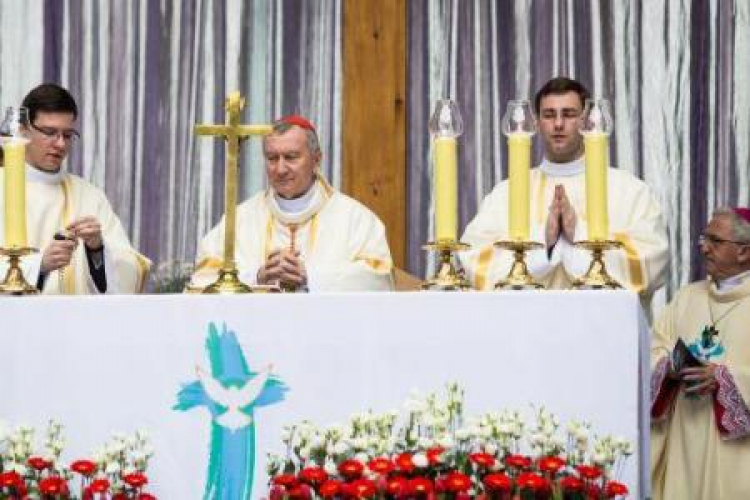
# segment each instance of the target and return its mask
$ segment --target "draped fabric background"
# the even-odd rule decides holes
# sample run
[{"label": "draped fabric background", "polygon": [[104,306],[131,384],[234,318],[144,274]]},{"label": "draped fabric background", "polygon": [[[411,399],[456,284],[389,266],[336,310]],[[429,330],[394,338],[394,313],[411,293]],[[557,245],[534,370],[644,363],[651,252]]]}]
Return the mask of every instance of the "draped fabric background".
[{"label": "draped fabric background", "polygon": [[[750,191],[750,3],[745,0],[655,0],[651,1],[509,0],[466,2],[458,0],[413,0],[408,3],[409,115],[408,136],[409,249],[410,267],[414,270],[425,268],[425,257],[418,247],[428,239],[431,203],[427,122],[436,101],[444,96],[456,100],[463,114],[465,129],[460,145],[460,230],[474,216],[482,199],[496,183],[507,177],[505,142],[499,126],[508,99],[533,97],[535,92],[552,76],[563,75],[582,80],[596,96],[608,98],[613,104],[615,127],[610,153],[612,164],[633,172],[652,186],[663,204],[668,223],[671,248],[671,289],[702,274],[695,242],[715,206],[749,204]],[[534,160],[537,164],[542,157],[537,146]]]},{"label": "draped fabric background", "polygon": [[[266,123],[279,116],[295,112],[305,114],[317,124],[325,154],[324,172],[334,184],[340,184],[341,2],[332,0],[309,2],[288,1],[198,0],[185,1],[159,0],[100,1],[94,0],[1,0],[0,7],[0,101],[4,106],[18,105],[27,91],[43,81],[60,82],[77,98],[80,113],[78,123],[82,138],[73,148],[67,167],[104,189],[136,246],[157,263],[174,259],[193,261],[198,240],[223,214],[224,141],[194,137],[191,130],[196,122],[224,122],[224,97],[236,89],[248,98],[243,119],[249,123]],[[260,139],[251,139],[243,148],[240,200],[265,186]]]},{"label": "draped fabric background", "polygon": [[[427,258],[419,246],[429,239],[431,202],[427,119],[438,97],[456,98],[463,114],[466,130],[461,142],[460,229],[473,217],[483,196],[506,176],[505,141],[498,128],[507,99],[529,97],[550,77],[560,74],[582,79],[595,94],[613,101],[616,124],[611,150],[612,163],[642,176],[659,195],[668,218],[671,247],[671,287],[700,275],[695,242],[713,206],[750,203],[750,4],[744,0],[702,0],[604,1],[582,0],[411,0],[407,2],[408,100],[408,267],[414,274],[424,274]],[[294,1],[290,0],[131,0],[122,2],[87,0],[0,0],[0,104],[15,105],[31,87],[43,81],[57,81],[74,92],[81,109],[79,124],[83,137],[72,152],[68,167],[104,188],[137,247],[156,262],[176,259],[192,261],[198,239],[222,215],[223,145],[219,140],[192,137],[193,123],[224,121],[223,100],[229,91],[239,89],[248,99],[246,122],[265,122],[292,111],[307,114],[318,124],[325,154],[324,173],[339,187],[341,178],[341,0]],[[253,139],[244,149],[241,199],[263,186],[260,143]]]}]

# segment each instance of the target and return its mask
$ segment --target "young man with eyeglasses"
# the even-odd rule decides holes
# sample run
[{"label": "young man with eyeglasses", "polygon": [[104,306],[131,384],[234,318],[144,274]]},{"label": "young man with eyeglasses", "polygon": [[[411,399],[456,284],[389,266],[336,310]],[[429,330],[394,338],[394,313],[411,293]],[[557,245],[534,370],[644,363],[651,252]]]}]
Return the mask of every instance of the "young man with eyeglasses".
[{"label": "young man with eyeglasses", "polygon": [[[539,134],[544,146],[544,157],[540,166],[531,171],[531,239],[545,244],[545,248],[528,252],[527,261],[530,272],[549,288],[560,289],[569,288],[573,280],[586,272],[591,260],[589,252],[572,245],[577,241],[586,239],[584,150],[583,139],[578,130],[580,118],[589,92],[580,82],[564,77],[557,77],[547,82],[536,95],[535,104]],[[661,286],[664,280],[667,258],[667,237],[659,206],[647,185],[623,169],[610,168],[608,172],[609,182],[609,200],[610,238],[624,243],[622,248],[606,252],[605,257],[608,272],[623,285],[640,293],[643,301],[648,303],[653,292]],[[495,249],[493,242],[508,238],[508,181],[502,181],[484,200],[478,213],[465,230],[462,240],[473,247],[461,259],[475,288],[490,289],[509,272],[514,257],[510,251]]]},{"label": "young man with eyeglasses", "polygon": [[133,249],[119,221],[102,191],[80,177],[67,172],[63,164],[79,134],[75,127],[78,114],[77,104],[69,92],[56,84],[43,84],[28,92],[21,106],[28,109],[29,122],[25,127],[25,135],[29,142],[26,149],[27,174],[26,199],[28,244],[39,249],[39,253],[25,259],[24,264],[28,281],[35,282],[42,293],[61,294],[138,293],[142,288],[150,262]]},{"label": "young man with eyeglasses", "polygon": [[[654,500],[750,499],[750,476],[742,472],[750,461],[750,312],[750,208],[716,209],[700,240],[700,249],[705,260],[708,279],[691,284],[678,291],[655,325],[652,349],[652,475]],[[692,356],[674,356],[680,346]]]}]

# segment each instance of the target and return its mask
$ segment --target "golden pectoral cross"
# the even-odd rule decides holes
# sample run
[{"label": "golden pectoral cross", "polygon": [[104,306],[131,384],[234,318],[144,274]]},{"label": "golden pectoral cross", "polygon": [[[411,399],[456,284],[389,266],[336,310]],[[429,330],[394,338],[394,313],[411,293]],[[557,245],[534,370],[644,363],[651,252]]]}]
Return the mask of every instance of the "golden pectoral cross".
[{"label": "golden pectoral cross", "polygon": [[[290,239],[289,250],[293,255],[296,251],[296,234],[300,224],[291,223],[285,224],[289,231],[289,237]],[[295,284],[286,282],[281,282],[280,285],[282,292],[296,292],[298,287]]]},{"label": "golden pectoral cross", "polygon": [[227,146],[227,151],[225,175],[225,226],[223,263],[216,281],[203,290],[204,293],[246,293],[254,290],[239,280],[235,259],[237,194],[238,188],[238,160],[241,141],[251,136],[262,136],[270,134],[272,130],[271,125],[244,125],[239,123],[240,115],[245,103],[239,92],[235,91],[231,93],[225,102],[226,118],[226,123],[213,125],[200,124],[195,126],[194,130],[197,136],[209,136],[220,137],[226,140]]}]

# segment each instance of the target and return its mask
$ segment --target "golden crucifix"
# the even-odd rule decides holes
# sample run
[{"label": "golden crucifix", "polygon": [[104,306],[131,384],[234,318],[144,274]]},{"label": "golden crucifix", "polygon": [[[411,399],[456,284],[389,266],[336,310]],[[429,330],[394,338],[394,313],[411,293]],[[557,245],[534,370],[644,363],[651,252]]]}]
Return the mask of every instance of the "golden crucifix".
[{"label": "golden crucifix", "polygon": [[244,108],[245,100],[238,91],[230,93],[225,102],[226,118],[226,123],[222,125],[210,125],[202,124],[196,125],[194,130],[197,136],[211,136],[224,138],[227,143],[227,151],[225,177],[225,230],[223,263],[216,281],[204,289],[202,293],[213,293],[228,294],[253,292],[254,289],[239,280],[235,257],[237,196],[238,186],[238,158],[241,141],[251,136],[262,136],[270,134],[272,130],[271,125],[244,125],[239,123],[241,110]]}]

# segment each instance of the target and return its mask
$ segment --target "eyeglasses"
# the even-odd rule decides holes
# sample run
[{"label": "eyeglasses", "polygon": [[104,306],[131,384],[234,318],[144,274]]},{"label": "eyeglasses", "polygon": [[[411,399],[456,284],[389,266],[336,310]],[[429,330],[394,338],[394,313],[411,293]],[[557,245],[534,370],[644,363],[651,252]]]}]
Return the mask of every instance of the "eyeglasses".
[{"label": "eyeglasses", "polygon": [[31,128],[39,132],[44,137],[46,141],[53,142],[57,141],[61,137],[65,143],[70,144],[80,137],[80,133],[76,130],[72,129],[68,130],[60,130],[49,127],[39,127],[33,124],[30,124]]},{"label": "eyeglasses", "polygon": [[750,242],[743,242],[734,240],[726,239],[710,234],[701,234],[698,240],[700,245],[706,245],[717,246],[721,244],[730,243],[742,246],[746,245],[750,245]]}]

